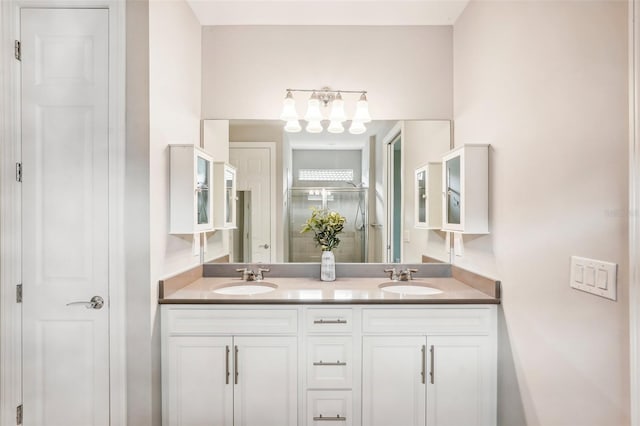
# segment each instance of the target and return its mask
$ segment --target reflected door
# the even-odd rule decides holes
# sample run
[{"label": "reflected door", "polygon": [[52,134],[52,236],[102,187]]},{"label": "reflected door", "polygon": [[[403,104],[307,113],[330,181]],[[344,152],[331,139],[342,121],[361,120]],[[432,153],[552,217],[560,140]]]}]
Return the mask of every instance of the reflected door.
[{"label": "reflected door", "polygon": [[[23,53],[21,65],[22,81],[22,150],[23,172],[22,195],[23,370],[24,426],[89,426],[109,425],[109,364],[108,177],[108,9],[21,9],[21,34]],[[67,304],[91,300],[95,295],[104,299],[104,305]]]},{"label": "reflected door", "polygon": [[[271,153],[269,148],[257,147],[234,147],[232,142],[229,151],[229,162],[236,167],[237,177],[237,191],[250,191],[251,197],[251,245],[250,249],[251,257],[250,262],[256,262],[269,263],[274,261],[275,253],[272,254],[272,223],[275,210],[275,202],[271,196]],[[245,258],[245,262],[250,261]]]},{"label": "reflected door", "polygon": [[387,149],[387,222],[386,226],[387,234],[387,253],[386,262],[400,263],[402,259],[403,208],[402,190],[403,188],[402,176],[403,172],[402,155],[402,144],[401,135],[398,135],[393,141],[388,144]]}]

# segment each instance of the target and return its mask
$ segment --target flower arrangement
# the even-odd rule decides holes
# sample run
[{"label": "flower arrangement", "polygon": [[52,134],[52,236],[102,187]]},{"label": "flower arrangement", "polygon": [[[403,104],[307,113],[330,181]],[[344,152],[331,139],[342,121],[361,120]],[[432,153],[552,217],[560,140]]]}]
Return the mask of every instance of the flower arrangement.
[{"label": "flower arrangement", "polygon": [[310,217],[302,228],[301,233],[305,233],[309,231],[314,231],[314,239],[323,251],[330,251],[339,246],[340,240],[338,236],[343,230],[347,218],[334,211],[313,208]]}]

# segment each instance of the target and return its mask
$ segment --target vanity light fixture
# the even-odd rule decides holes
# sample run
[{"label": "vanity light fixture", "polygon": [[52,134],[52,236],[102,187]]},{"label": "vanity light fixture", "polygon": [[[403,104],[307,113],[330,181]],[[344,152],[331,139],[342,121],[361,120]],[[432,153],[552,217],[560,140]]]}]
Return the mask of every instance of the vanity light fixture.
[{"label": "vanity light fixture", "polygon": [[[292,133],[298,132],[302,129],[296,109],[293,92],[311,92],[304,118],[307,123],[305,130],[310,133],[321,133],[324,129],[321,121],[330,120],[327,130],[331,133],[343,133],[345,129],[344,123],[347,119],[344,100],[342,94],[361,94],[356,104],[356,110],[348,131],[353,134],[361,134],[367,131],[364,123],[369,123],[371,119],[369,112],[366,91],[340,90],[332,90],[326,87],[321,89],[287,89],[280,118],[286,122],[285,131]],[[328,117],[324,117],[321,107],[328,108],[331,104],[331,109]]]}]

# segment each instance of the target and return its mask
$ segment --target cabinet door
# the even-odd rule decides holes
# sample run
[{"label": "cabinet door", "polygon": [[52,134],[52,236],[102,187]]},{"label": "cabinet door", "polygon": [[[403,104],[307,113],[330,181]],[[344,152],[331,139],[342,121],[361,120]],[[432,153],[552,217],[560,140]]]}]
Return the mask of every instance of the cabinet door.
[{"label": "cabinet door", "polygon": [[426,228],[428,225],[428,205],[427,182],[427,166],[425,166],[415,170],[415,183],[414,181],[415,189],[414,199],[415,207],[415,227],[420,228]]},{"label": "cabinet door", "polygon": [[443,207],[444,209],[443,228],[447,230],[456,230],[460,231],[464,230],[464,224],[463,219],[464,215],[463,194],[463,190],[462,183],[464,178],[463,176],[464,158],[463,151],[444,160],[443,176],[444,192],[445,199]]},{"label": "cabinet door", "polygon": [[363,382],[362,397],[363,411],[362,424],[369,426],[425,426],[425,359],[426,337],[422,336],[364,336],[363,341]]},{"label": "cabinet door", "polygon": [[234,414],[236,426],[297,426],[297,406],[298,402],[297,391],[297,337],[235,337],[234,342],[234,357],[236,361],[234,396]]},{"label": "cabinet door", "polygon": [[491,378],[495,373],[495,367],[491,361],[490,338],[483,336],[434,336],[427,339],[428,349],[427,360],[429,371],[427,386],[427,426],[481,426],[495,425],[495,402],[492,397],[495,393],[495,383]]},{"label": "cabinet door", "polygon": [[182,336],[169,337],[168,354],[163,374],[167,376],[163,387],[166,409],[163,425],[168,426],[233,426],[233,383],[230,374],[233,368],[231,355],[232,337]]}]

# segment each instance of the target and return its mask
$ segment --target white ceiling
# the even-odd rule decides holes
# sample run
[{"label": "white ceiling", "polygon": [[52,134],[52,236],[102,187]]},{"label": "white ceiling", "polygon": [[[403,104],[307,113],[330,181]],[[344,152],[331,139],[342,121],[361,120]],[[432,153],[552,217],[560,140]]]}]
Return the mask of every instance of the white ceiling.
[{"label": "white ceiling", "polygon": [[187,0],[192,9],[202,25],[392,25],[396,26],[415,25],[453,25],[470,0],[352,0],[342,1],[292,0]]}]

